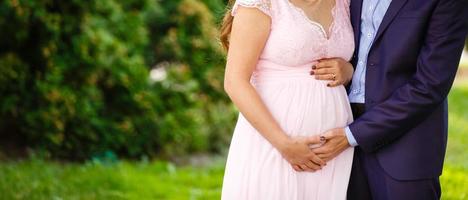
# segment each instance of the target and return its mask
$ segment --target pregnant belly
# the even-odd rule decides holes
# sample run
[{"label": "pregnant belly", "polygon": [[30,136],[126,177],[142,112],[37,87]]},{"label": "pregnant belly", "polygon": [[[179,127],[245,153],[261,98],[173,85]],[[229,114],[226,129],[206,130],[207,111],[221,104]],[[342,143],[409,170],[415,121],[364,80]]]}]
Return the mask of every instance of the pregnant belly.
[{"label": "pregnant belly", "polygon": [[257,77],[257,79],[253,79],[253,84],[267,107],[273,116],[287,134],[297,136],[316,135],[333,128],[344,127],[352,121],[352,116],[350,107],[346,92],[343,86],[335,87],[331,88],[326,86],[326,81],[318,81],[309,75],[289,74],[294,76],[280,78],[276,77]]}]

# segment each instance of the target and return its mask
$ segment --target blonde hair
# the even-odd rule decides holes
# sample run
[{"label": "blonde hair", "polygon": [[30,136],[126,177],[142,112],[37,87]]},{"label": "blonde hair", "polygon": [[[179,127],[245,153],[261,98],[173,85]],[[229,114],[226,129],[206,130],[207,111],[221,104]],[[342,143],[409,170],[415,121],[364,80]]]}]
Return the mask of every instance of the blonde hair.
[{"label": "blonde hair", "polygon": [[234,17],[231,15],[232,9],[233,3],[234,5],[234,0],[229,0],[228,4],[228,8],[225,14],[222,22],[220,28],[220,39],[221,43],[225,50],[228,50],[229,48],[229,39],[232,28],[232,25]]}]

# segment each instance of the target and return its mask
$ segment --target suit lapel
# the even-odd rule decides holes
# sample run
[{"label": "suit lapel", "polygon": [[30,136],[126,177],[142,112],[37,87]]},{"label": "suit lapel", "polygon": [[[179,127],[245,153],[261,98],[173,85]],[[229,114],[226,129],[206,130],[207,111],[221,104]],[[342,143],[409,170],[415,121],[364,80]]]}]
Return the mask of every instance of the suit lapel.
[{"label": "suit lapel", "polygon": [[361,17],[362,6],[363,0],[351,0],[351,4],[350,8],[351,12],[351,21],[353,26],[354,36],[356,47],[357,50],[358,48],[360,35]]},{"label": "suit lapel", "polygon": [[378,40],[386,29],[396,16],[400,10],[407,1],[408,0],[392,0],[386,13],[380,25],[377,33],[375,37],[374,42]]}]

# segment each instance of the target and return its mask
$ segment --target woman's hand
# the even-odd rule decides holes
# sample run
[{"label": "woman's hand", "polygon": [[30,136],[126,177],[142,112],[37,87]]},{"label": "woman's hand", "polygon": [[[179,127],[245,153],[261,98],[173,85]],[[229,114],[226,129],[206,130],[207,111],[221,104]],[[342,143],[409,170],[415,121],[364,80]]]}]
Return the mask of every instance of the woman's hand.
[{"label": "woman's hand", "polygon": [[316,80],[329,80],[332,81],[326,85],[332,87],[348,84],[351,80],[353,75],[354,69],[352,65],[348,62],[341,58],[326,58],[328,59],[323,59],[318,62],[315,66],[312,66],[312,70],[310,74],[315,76]]},{"label": "woman's hand", "polygon": [[314,136],[310,137],[301,137],[291,138],[278,148],[282,155],[292,166],[296,171],[316,171],[321,169],[326,163],[315,154],[311,149],[311,145],[321,144],[322,142],[319,136]]}]

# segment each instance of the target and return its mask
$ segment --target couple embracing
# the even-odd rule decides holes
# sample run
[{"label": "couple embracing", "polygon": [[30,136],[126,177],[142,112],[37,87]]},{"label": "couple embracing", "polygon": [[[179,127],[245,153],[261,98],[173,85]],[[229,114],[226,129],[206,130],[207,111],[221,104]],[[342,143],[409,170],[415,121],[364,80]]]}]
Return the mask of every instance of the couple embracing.
[{"label": "couple embracing", "polygon": [[231,4],[223,22],[221,40],[228,51],[224,85],[226,92],[240,111],[230,147],[223,184],[222,199],[227,200],[396,200],[425,200],[440,199],[441,191],[439,180],[442,171],[447,141],[447,97],[456,73],[468,28],[468,1],[464,0],[237,0]]}]

